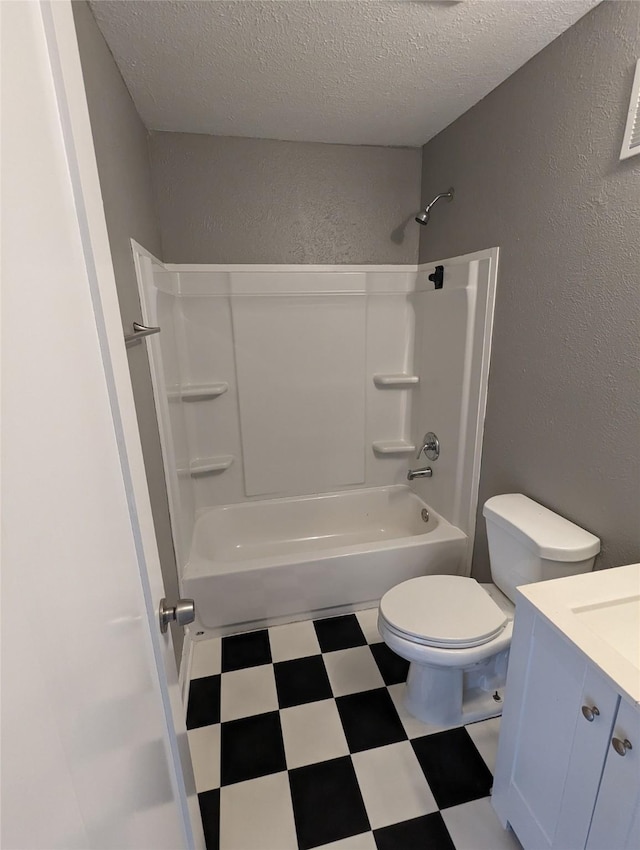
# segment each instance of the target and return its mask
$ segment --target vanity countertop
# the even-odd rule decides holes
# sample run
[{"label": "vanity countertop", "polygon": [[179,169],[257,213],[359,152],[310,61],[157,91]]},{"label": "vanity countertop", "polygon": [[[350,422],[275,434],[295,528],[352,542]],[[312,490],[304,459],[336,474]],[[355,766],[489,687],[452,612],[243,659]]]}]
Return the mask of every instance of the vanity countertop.
[{"label": "vanity countertop", "polygon": [[583,652],[624,695],[635,703],[640,705],[640,563],[522,586],[518,590],[521,595],[532,603],[542,616]]}]

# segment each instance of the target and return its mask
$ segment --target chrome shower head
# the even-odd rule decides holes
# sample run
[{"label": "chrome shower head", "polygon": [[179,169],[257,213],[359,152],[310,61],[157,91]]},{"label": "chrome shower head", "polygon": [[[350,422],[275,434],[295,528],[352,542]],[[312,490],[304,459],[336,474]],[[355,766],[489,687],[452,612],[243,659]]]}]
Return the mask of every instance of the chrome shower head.
[{"label": "chrome shower head", "polygon": [[443,198],[449,199],[449,201],[453,200],[454,194],[454,190],[452,186],[447,192],[438,194],[415,218],[415,221],[422,226],[426,226],[429,221],[432,207],[434,206],[436,202]]}]

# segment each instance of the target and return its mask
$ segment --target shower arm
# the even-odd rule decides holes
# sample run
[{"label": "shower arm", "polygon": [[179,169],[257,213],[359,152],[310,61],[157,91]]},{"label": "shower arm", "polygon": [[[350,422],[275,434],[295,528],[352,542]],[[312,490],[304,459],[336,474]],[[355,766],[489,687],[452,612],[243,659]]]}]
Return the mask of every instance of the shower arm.
[{"label": "shower arm", "polygon": [[438,194],[426,207],[424,212],[430,212],[432,208],[436,203],[438,201],[443,198],[447,198],[452,201],[453,197],[453,187],[447,192]]}]

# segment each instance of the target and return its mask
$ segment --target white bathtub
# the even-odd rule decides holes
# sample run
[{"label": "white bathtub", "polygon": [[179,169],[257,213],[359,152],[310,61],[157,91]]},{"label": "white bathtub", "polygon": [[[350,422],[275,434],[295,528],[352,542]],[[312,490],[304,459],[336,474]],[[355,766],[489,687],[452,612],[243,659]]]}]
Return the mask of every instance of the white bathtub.
[{"label": "white bathtub", "polygon": [[[210,509],[200,515],[196,522],[190,557],[183,575],[183,594],[196,600],[197,617],[193,632],[224,633],[317,616],[326,616],[375,604],[391,586],[415,576],[438,573],[457,574],[463,571],[468,537],[429,508],[407,486],[392,486],[304,497],[264,500]],[[428,509],[428,522],[423,519],[422,510]]]}]

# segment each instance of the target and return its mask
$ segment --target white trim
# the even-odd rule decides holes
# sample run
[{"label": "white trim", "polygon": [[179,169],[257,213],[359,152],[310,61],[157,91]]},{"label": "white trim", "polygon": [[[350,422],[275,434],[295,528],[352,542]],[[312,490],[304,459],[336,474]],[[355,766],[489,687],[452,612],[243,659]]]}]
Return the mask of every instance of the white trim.
[{"label": "white trim", "polygon": [[187,273],[194,272],[234,272],[271,273],[276,272],[280,273],[321,272],[404,272],[418,271],[420,267],[416,264],[379,265],[375,264],[363,265],[316,265],[294,264],[263,264],[259,263],[247,264],[184,264],[168,263],[163,265],[166,271],[183,272]]},{"label": "white trim", "polygon": [[179,684],[184,710],[185,719],[187,712],[194,651],[194,642],[191,636],[190,628],[186,628],[184,632],[184,637],[179,670]]},{"label": "white trim", "polygon": [[433,266],[443,264],[450,265],[458,265],[480,260],[493,258],[497,259],[499,248],[495,247],[486,249],[451,258],[438,259],[422,263],[417,266],[418,271],[424,271],[432,268]]},{"label": "white trim", "polygon": [[486,258],[489,252],[496,249],[487,249],[460,256],[453,259],[427,261],[422,263],[396,264],[381,265],[377,264],[309,264],[209,263],[192,264],[184,263],[163,263],[132,239],[132,245],[143,254],[148,257],[169,272],[229,272],[274,273],[325,272],[334,273],[341,272],[352,273],[356,272],[364,273],[413,272],[425,271],[435,265],[446,262],[450,264],[458,264]]},{"label": "white trim", "polygon": [[130,239],[133,254],[135,259],[136,254],[146,257],[167,271],[167,266],[159,259],[138,242],[133,239]]},{"label": "white trim", "polygon": [[640,58],[636,65],[625,129],[620,156],[621,160],[640,154],[640,144],[631,145],[632,137],[638,135],[637,127],[640,123]]},{"label": "white trim", "polygon": [[471,574],[476,529],[484,434],[492,343],[499,254],[500,249],[496,247],[482,253],[489,259],[490,265],[488,280],[488,290],[483,325],[484,329],[483,338],[479,394],[477,412],[474,424],[475,435],[474,443],[472,481],[470,491],[467,533],[470,543],[467,559],[468,574]]},{"label": "white trim", "polygon": [[[155,409],[161,447],[161,451],[172,533],[172,538],[179,583],[185,566],[191,541],[183,541],[182,526],[182,518],[178,499],[179,487],[177,476],[178,467],[170,422],[170,414],[167,400],[158,381],[158,372],[162,373],[162,354],[160,341],[157,335],[149,338],[148,342],[149,348],[150,371]],[[155,306],[151,303],[150,292],[152,288],[146,277],[150,273],[149,264],[154,263],[165,270],[165,265],[137,242],[131,238],[131,244],[138,287],[143,323],[156,325],[157,321]]]}]

